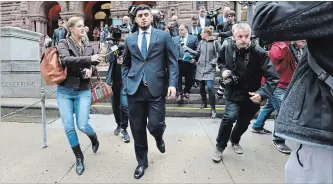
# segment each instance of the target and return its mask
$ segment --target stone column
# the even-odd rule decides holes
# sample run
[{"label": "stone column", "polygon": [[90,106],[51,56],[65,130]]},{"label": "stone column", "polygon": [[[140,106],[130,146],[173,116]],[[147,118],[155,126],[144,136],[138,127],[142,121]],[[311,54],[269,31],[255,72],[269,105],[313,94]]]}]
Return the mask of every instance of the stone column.
[{"label": "stone column", "polygon": [[36,32],[42,33],[41,30],[41,21],[40,20],[36,20]]},{"label": "stone column", "polygon": [[241,21],[241,17],[242,11],[241,6],[238,2],[236,5],[236,22],[240,22]]},{"label": "stone column", "polygon": [[[39,40],[42,34],[27,30],[15,27],[1,27],[1,32],[0,47],[5,49],[0,49],[1,63],[1,97],[8,98],[40,98],[41,92],[41,88],[44,84],[40,72],[40,51]],[[46,88],[46,94],[50,94],[51,92],[55,90],[55,86],[49,87],[48,85]]]}]

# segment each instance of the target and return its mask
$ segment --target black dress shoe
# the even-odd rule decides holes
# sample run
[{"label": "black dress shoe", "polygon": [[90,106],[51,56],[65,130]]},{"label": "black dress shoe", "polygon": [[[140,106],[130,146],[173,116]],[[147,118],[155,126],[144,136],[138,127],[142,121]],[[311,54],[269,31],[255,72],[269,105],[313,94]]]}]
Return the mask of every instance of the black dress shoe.
[{"label": "black dress shoe", "polygon": [[139,164],[135,170],[134,177],[136,179],[140,179],[144,174],[145,169],[148,167],[148,164],[144,165],[146,166],[141,166]]},{"label": "black dress shoe", "polygon": [[156,141],[157,147],[161,153],[165,153],[165,144],[163,139],[160,141]]}]

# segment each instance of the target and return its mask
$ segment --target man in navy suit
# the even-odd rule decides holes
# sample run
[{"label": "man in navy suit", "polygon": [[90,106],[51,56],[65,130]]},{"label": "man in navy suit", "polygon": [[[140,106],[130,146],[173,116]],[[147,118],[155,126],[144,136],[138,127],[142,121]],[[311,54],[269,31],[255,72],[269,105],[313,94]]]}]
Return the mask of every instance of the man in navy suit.
[{"label": "man in navy suit", "polygon": [[137,7],[135,11],[135,20],[138,25],[139,30],[126,38],[122,70],[123,83],[128,100],[129,115],[130,125],[134,141],[136,157],[138,162],[138,165],[134,173],[134,178],[138,179],[142,177],[146,168],[148,167],[148,161],[147,154],[148,150],[146,126],[150,133],[155,138],[157,147],[161,153],[165,153],[165,144],[163,138],[163,134],[166,127],[165,122],[165,114],[166,92],[165,87],[168,87],[167,94],[167,98],[175,98],[179,71],[178,65],[172,41],[170,34],[164,31],[156,29],[151,26],[153,18],[150,7],[143,4]]},{"label": "man in navy suit", "polygon": [[[191,35],[188,32],[188,28],[185,24],[180,24],[179,27],[179,36],[173,37],[173,40],[175,45],[176,55],[178,60],[179,68],[180,73],[179,76],[177,91],[178,98],[177,101],[182,101],[183,97],[188,98],[189,98],[189,94],[192,86],[194,82],[193,76],[196,68],[195,67],[195,62],[194,57],[187,52],[183,51],[185,47],[191,48],[192,50],[196,50],[199,42],[197,36]],[[183,75],[185,78],[185,87],[183,92],[182,88],[182,79]]]}]

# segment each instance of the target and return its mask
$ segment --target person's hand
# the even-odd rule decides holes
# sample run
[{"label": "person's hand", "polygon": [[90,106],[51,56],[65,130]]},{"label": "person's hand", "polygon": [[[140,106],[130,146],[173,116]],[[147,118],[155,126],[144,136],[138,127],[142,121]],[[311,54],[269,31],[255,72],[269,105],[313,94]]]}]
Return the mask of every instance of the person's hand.
[{"label": "person's hand", "polygon": [[196,60],[195,59],[191,59],[190,62],[192,64],[196,62]]},{"label": "person's hand", "polygon": [[123,62],[123,57],[121,56],[120,55],[117,59],[117,64],[120,64],[120,66]]},{"label": "person's hand", "polygon": [[92,70],[85,68],[87,69],[84,69],[85,74],[84,79],[86,79],[91,78],[92,74]]},{"label": "person's hand", "polygon": [[249,98],[251,99],[249,100],[251,100],[255,103],[260,103],[261,101],[261,96],[259,94],[251,92],[249,92],[249,95],[253,96]]},{"label": "person's hand", "polygon": [[98,64],[101,62],[102,58],[103,57],[99,54],[94,54],[96,55],[91,56],[91,62],[97,65]]},{"label": "person's hand", "polygon": [[167,99],[174,99],[176,96],[176,88],[171,86],[169,86],[167,95]]},{"label": "person's hand", "polygon": [[222,77],[225,79],[231,75],[231,71],[229,70],[225,70],[224,72],[223,70]]}]

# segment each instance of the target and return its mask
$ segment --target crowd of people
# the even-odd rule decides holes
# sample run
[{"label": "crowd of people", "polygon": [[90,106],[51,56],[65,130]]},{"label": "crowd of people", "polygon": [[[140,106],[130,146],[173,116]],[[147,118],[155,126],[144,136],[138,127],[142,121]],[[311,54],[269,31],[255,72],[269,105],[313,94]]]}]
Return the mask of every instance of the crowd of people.
[{"label": "crowd of people", "polygon": [[[74,116],[76,119],[77,127],[91,139],[93,153],[98,152],[99,142],[96,134],[88,122],[89,118],[91,99],[89,82],[98,64],[105,59],[110,65],[106,81],[113,88],[112,106],[117,125],[114,134],[122,136],[124,142],[130,142],[130,137],[126,129],[130,125],[134,143],[135,153],[138,164],[134,172],[134,178],[140,179],[148,166],[148,149],[146,128],[155,139],[157,147],[161,153],[165,153],[166,149],[163,135],[166,128],[165,119],[165,107],[167,99],[177,98],[178,102],[190,97],[192,86],[199,85],[202,102],[201,108],[206,108],[209,102],[212,118],[216,117],[215,103],[216,97],[226,98],[226,106],[217,135],[215,148],[212,154],[213,161],[220,162],[229,141],[235,153],[240,154],[244,152],[240,144],[241,136],[246,132],[251,121],[259,110],[259,116],[252,125],[252,133],[273,134],[273,145],[282,153],[291,154],[286,165],[286,183],[332,183],[333,163],[333,77],[332,52],[328,51],[332,43],[333,31],[333,2],[258,2],[252,25],[235,21],[235,12],[229,8],[223,9],[218,17],[217,27],[212,27],[209,19],[205,16],[206,12],[205,7],[200,7],[198,15],[191,18],[189,25],[179,23],[177,16],[172,16],[172,23],[162,29],[154,28],[152,11],[148,5],[139,5],[134,12],[138,31],[128,34],[122,34],[121,42],[125,45],[123,55],[110,54],[106,56],[94,52],[86,37],[87,31],[80,17],[69,18],[65,31],[60,25],[55,34],[55,40],[62,64],[68,68],[67,78],[57,88],[57,103],[66,134],[76,158],[76,172],[80,175],[85,171],[84,159],[74,126]],[[265,121],[274,110],[277,115],[273,133],[264,128]],[[217,68],[221,70],[219,94],[215,90],[214,83]],[[299,143],[298,150],[291,150],[285,143],[285,138]],[[104,40],[105,33],[99,32],[100,38],[107,46],[109,53],[114,43]],[[268,50],[263,49],[257,38],[271,42]],[[130,30],[132,25],[128,17],[124,17],[129,28]],[[266,105],[260,110],[262,100],[267,100]],[[182,76],[186,79],[183,90]],[[94,29],[95,38],[99,30]],[[207,99],[206,87],[208,91]]]}]

